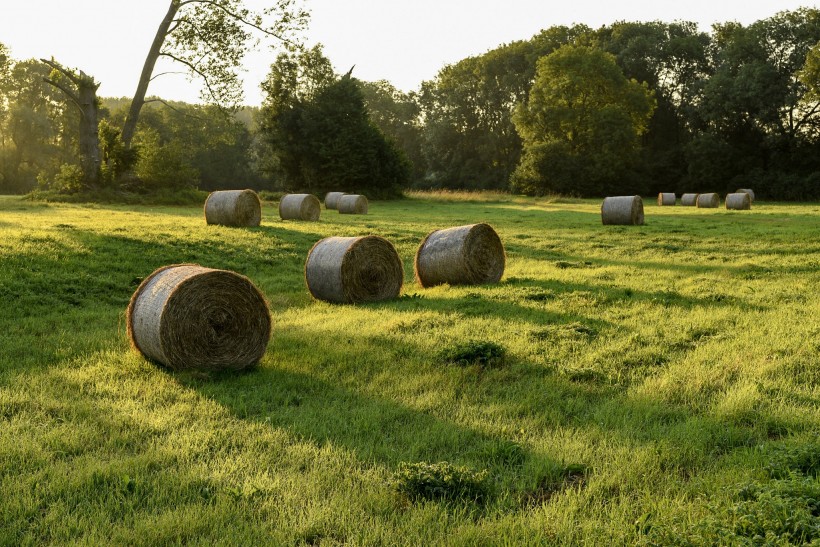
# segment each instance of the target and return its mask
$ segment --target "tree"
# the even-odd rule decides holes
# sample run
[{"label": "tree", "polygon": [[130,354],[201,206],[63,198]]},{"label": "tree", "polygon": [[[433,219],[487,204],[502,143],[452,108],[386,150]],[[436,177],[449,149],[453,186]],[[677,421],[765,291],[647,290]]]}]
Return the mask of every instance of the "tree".
[{"label": "tree", "polygon": [[653,95],[646,85],[627,79],[616,63],[614,56],[594,47],[567,45],[539,60],[535,80],[527,102],[518,108],[514,119],[516,127],[524,142],[524,154],[512,180],[516,188],[528,193],[541,194],[551,192],[586,196],[599,195],[611,192],[636,192],[635,184],[623,179],[634,164],[639,146],[638,137],[645,132],[655,106]]},{"label": "tree", "polygon": [[80,167],[82,175],[82,184],[87,187],[96,186],[99,181],[101,158],[99,142],[99,101],[96,94],[99,84],[90,76],[81,71],[70,70],[53,60],[40,59],[42,62],[52,68],[52,73],[44,81],[60,90],[65,96],[79,111],[79,130],[78,134]]},{"label": "tree", "polygon": [[295,32],[304,28],[309,14],[296,6],[296,0],[277,0],[261,13],[253,12],[246,8],[242,0],[171,0],[167,11],[159,26],[147,55],[123,128],[122,137],[126,147],[130,147],[142,107],[147,103],[146,94],[151,80],[165,73],[154,74],[157,62],[161,57],[183,66],[190,77],[200,79],[203,84],[202,97],[204,101],[228,108],[235,107],[242,99],[241,82],[238,75],[245,54],[256,41],[254,32],[274,38],[286,44],[293,44],[292,38]]},{"label": "tree", "polygon": [[330,190],[341,190],[362,193],[375,198],[396,196],[408,183],[410,165],[395,145],[386,138],[370,120],[359,83],[348,73],[340,78],[332,74],[329,63],[318,47],[297,55],[280,55],[263,87],[267,93],[261,114],[261,129],[277,159],[277,170],[285,190],[299,190],[322,194]]}]

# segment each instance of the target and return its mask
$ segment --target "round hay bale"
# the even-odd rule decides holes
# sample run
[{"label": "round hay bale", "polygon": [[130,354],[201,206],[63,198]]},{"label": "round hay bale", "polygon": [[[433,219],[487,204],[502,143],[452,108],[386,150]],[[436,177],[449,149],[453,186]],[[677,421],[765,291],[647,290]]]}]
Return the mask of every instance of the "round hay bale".
[{"label": "round hay bale", "polygon": [[314,298],[334,303],[354,303],[380,301],[395,298],[399,295],[403,282],[403,265],[395,247],[386,239],[372,235],[357,237],[328,237],[317,242],[309,252],[305,266],[305,279],[309,290]]},{"label": "round hay bale", "polygon": [[672,206],[676,205],[676,193],[658,193],[658,206]]},{"label": "round hay bale", "polygon": [[324,201],[326,209],[337,209],[339,199],[344,195],[348,195],[344,192],[328,192],[325,197]]},{"label": "round hay bale", "polygon": [[368,201],[364,195],[347,194],[340,197],[337,203],[337,206],[339,213],[346,214],[367,214],[368,210]]},{"label": "round hay bale", "polygon": [[736,190],[736,193],[745,193],[749,195],[750,197],[750,202],[754,203],[755,199],[755,194],[753,190],[751,189],[740,189]]},{"label": "round hay bale", "polygon": [[228,226],[247,227],[259,226],[261,219],[261,202],[257,194],[252,190],[228,190],[211,192],[205,202],[204,208],[206,223]]},{"label": "round hay bale", "polygon": [[601,207],[602,224],[606,225],[644,225],[644,211],[641,196],[635,196],[618,196],[605,198]]},{"label": "round hay bale", "polygon": [[696,206],[698,194],[694,193],[686,193],[682,194],[681,201],[681,206]]},{"label": "round hay bale", "polygon": [[315,196],[311,194],[287,194],[282,197],[279,204],[279,214],[281,219],[288,220],[318,221],[320,215],[321,205],[319,199]]},{"label": "round hay bale", "polygon": [[505,264],[505,252],[502,242],[493,228],[489,224],[482,223],[437,230],[427,235],[420,245],[415,256],[414,267],[416,279],[423,288],[446,283],[452,285],[468,285],[497,283],[503,275]]},{"label": "round hay bale", "polygon": [[745,192],[739,192],[737,193],[727,194],[725,201],[725,206],[727,210],[751,210],[751,195]]},{"label": "round hay bale", "polygon": [[255,366],[264,355],[271,333],[271,317],[265,298],[249,279],[234,272],[207,268],[192,264],[170,265],[159,269],[143,281],[132,296],[126,313],[128,335],[133,346],[148,358],[174,370],[192,369],[205,371],[228,370],[239,370]]},{"label": "round hay bale", "polygon": [[698,195],[696,204],[698,208],[715,208],[719,207],[720,203],[720,199],[718,193],[707,193],[703,194]]}]

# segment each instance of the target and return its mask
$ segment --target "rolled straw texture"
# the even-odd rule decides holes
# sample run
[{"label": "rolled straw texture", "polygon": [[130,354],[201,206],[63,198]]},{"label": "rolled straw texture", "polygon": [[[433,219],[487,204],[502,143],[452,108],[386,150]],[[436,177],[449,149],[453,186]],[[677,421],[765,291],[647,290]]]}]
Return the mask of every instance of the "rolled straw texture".
[{"label": "rolled straw texture", "polygon": [[324,201],[326,209],[338,209],[338,202],[341,197],[347,193],[343,192],[328,192],[325,197]]},{"label": "rolled straw texture", "polygon": [[216,191],[209,194],[204,207],[206,223],[228,226],[237,226],[246,227],[259,226],[261,219],[261,202],[257,194],[252,190],[228,190],[226,191]]},{"label": "rolled straw texture", "polygon": [[288,220],[316,221],[320,218],[321,205],[319,199],[315,196],[311,194],[287,194],[282,197],[279,204],[279,214],[281,219]]},{"label": "rolled straw texture", "polygon": [[725,201],[725,205],[726,209],[737,210],[751,210],[751,195],[744,192],[739,192],[737,193],[727,194]]},{"label": "rolled straw texture", "polygon": [[450,228],[434,231],[427,235],[418,248],[414,264],[415,276],[421,286],[426,287],[447,283],[453,285],[469,285],[495,283],[499,281],[503,274],[505,266],[505,253],[503,245],[495,230],[489,224],[481,223]]},{"label": "rolled straw texture", "polygon": [[658,193],[658,206],[672,206],[676,205],[676,193]]},{"label": "rolled straw texture", "polygon": [[686,193],[681,196],[681,206],[695,206],[697,202],[698,194],[692,193]]},{"label": "rolled straw texture", "polygon": [[641,196],[618,196],[605,198],[602,204],[601,211],[602,223],[605,225],[640,225],[644,224],[644,211]]},{"label": "rolled straw texture", "polygon": [[143,281],[131,298],[127,311],[127,332],[133,346],[148,358],[175,370],[191,369],[204,371],[239,370],[255,366],[264,355],[271,333],[271,317],[265,298],[249,279],[231,271],[212,269],[190,264],[168,266],[158,269]]},{"label": "rolled straw texture", "polygon": [[338,201],[337,206],[339,213],[346,214],[367,214],[368,210],[368,202],[365,196],[350,194],[341,196]]},{"label": "rolled straw texture", "polygon": [[738,193],[745,193],[749,194],[750,198],[750,201],[753,203],[755,200],[755,194],[753,190],[751,189],[739,189],[735,192]]},{"label": "rolled straw texture", "polygon": [[309,252],[305,267],[305,279],[309,290],[314,298],[334,303],[354,303],[380,301],[395,298],[399,295],[403,282],[403,268],[401,260],[394,246],[384,238],[373,235],[357,237],[328,237],[317,242]]},{"label": "rolled straw texture", "polygon": [[715,208],[719,207],[720,203],[720,199],[717,193],[708,193],[704,194],[699,194],[697,198],[697,208]]}]

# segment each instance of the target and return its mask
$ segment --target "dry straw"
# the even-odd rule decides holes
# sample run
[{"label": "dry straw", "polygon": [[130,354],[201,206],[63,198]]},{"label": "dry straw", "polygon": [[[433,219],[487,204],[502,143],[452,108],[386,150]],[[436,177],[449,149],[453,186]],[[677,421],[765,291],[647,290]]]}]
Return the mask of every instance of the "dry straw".
[{"label": "dry straw", "polygon": [[676,205],[676,193],[658,193],[658,206],[672,206]]},{"label": "dry straw", "polygon": [[328,237],[317,242],[309,252],[305,267],[305,279],[309,290],[314,298],[334,303],[353,303],[379,301],[395,298],[399,295],[403,282],[403,264],[394,246],[384,238],[372,235],[357,237]]},{"label": "dry straw", "polygon": [[725,205],[726,209],[737,210],[751,210],[751,195],[745,192],[739,192],[737,193],[727,194],[725,201]]},{"label": "dry straw", "polygon": [[131,298],[126,314],[128,335],[133,346],[148,358],[175,370],[193,369],[207,371],[244,369],[256,365],[265,353],[271,332],[271,317],[265,298],[249,279],[231,271],[212,269],[190,264],[168,266],[158,269],[143,281]]},{"label": "dry straw", "polygon": [[698,194],[694,193],[686,193],[681,196],[681,206],[696,206],[697,202]]},{"label": "dry straw", "polygon": [[348,195],[344,192],[328,192],[325,197],[324,201],[326,209],[337,209],[339,199],[344,195]]},{"label": "dry straw", "polygon": [[735,192],[738,193],[745,193],[749,195],[750,197],[750,202],[754,203],[755,199],[755,194],[753,190],[751,189],[739,189]]},{"label": "dry straw", "polygon": [[601,218],[604,225],[644,225],[644,211],[641,196],[618,196],[605,198],[601,207]]},{"label": "dry straw", "polygon": [[361,195],[348,194],[340,197],[337,203],[338,211],[343,214],[367,214],[368,210],[368,202],[365,196]]},{"label": "dry straw", "polygon": [[498,282],[503,274],[505,266],[505,253],[503,245],[495,230],[489,224],[476,224],[449,228],[431,232],[422,242],[417,251],[414,266],[417,281],[421,286],[426,287],[447,283],[453,285],[468,285],[494,283]]},{"label": "dry straw", "polygon": [[239,226],[246,227],[259,226],[261,219],[261,202],[257,194],[252,190],[228,190],[226,191],[216,191],[209,194],[204,207],[206,223],[228,226]]},{"label": "dry straw", "polygon": [[282,197],[279,204],[279,214],[281,219],[288,220],[316,221],[320,218],[321,205],[319,199],[315,196],[311,194],[287,194]]},{"label": "dry straw", "polygon": [[697,208],[715,208],[719,207],[720,203],[720,199],[717,193],[707,193],[703,194],[699,194],[697,198]]}]

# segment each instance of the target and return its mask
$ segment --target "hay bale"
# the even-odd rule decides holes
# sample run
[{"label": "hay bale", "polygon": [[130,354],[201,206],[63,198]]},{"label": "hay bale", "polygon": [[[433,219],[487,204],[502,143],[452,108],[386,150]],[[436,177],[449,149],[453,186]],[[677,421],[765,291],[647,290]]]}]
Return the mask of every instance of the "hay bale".
[{"label": "hay bale", "polygon": [[718,193],[707,193],[703,194],[699,194],[697,198],[696,205],[699,208],[715,208],[719,207],[720,203],[720,199]]},{"label": "hay bale", "polygon": [[252,190],[228,190],[211,192],[206,200],[204,208],[206,223],[228,226],[250,227],[259,226],[261,219],[261,202],[257,194]]},{"label": "hay bale", "polygon": [[449,228],[434,231],[427,235],[418,248],[415,258],[414,267],[416,279],[421,286],[428,287],[445,283],[453,285],[468,285],[494,283],[498,282],[503,274],[505,266],[505,253],[503,245],[495,230],[487,223],[476,224]]},{"label": "hay bale", "polygon": [[324,201],[326,209],[337,209],[339,199],[344,195],[348,195],[344,192],[328,192],[325,197]]},{"label": "hay bale", "polygon": [[658,206],[672,206],[676,205],[676,193],[658,193]]},{"label": "hay bale", "polygon": [[255,366],[264,355],[271,333],[271,317],[265,298],[249,279],[231,271],[212,269],[190,264],[168,266],[158,269],[143,281],[132,296],[126,313],[128,335],[133,346],[148,358],[174,370],[196,369],[205,371],[226,370],[237,370]]},{"label": "hay bale", "polygon": [[606,225],[644,225],[644,211],[641,196],[635,196],[618,196],[605,198],[601,207],[602,224]]},{"label": "hay bale", "polygon": [[735,191],[737,192],[735,193],[747,193],[750,197],[750,201],[752,204],[755,200],[755,194],[753,190],[751,189],[739,189]]},{"label": "hay bale", "polygon": [[309,290],[314,298],[334,303],[351,303],[380,301],[395,298],[399,295],[403,282],[403,264],[394,246],[384,238],[372,235],[359,237],[328,237],[317,242],[309,252],[305,267],[305,279]]},{"label": "hay bale", "polygon": [[751,210],[751,195],[745,192],[739,192],[737,193],[727,194],[725,201],[725,206],[727,210]]},{"label": "hay bale", "polygon": [[696,206],[698,194],[694,193],[684,193],[681,198],[681,206]]},{"label": "hay bale", "polygon": [[315,196],[311,194],[287,194],[282,197],[279,204],[279,214],[281,219],[286,220],[294,220],[317,221],[320,216],[321,205],[319,199]]},{"label": "hay bale", "polygon": [[337,203],[337,206],[339,213],[346,214],[367,214],[368,210],[368,201],[364,195],[347,194],[340,197]]}]

